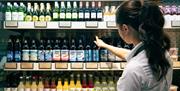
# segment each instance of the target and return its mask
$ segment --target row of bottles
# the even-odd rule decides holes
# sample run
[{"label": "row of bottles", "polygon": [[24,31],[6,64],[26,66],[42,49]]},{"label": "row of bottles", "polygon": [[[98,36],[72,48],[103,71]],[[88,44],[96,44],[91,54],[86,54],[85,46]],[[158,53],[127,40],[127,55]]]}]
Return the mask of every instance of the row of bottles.
[{"label": "row of bottles", "polygon": [[[15,62],[22,61],[69,61],[73,62],[78,61],[84,61],[88,62],[93,61],[97,62],[100,61],[120,61],[121,59],[117,57],[109,51],[108,50],[103,48],[99,49],[92,40],[91,42],[90,40],[85,42],[81,39],[72,39],[68,41],[67,39],[43,40],[37,41],[39,40],[33,40],[29,41],[25,39],[22,40],[18,39],[9,39],[8,43],[7,52],[7,61],[17,61]],[[117,43],[114,45],[121,48],[122,46],[122,42],[120,41],[116,41],[115,43]],[[127,48],[131,47],[128,45],[123,46],[126,48]],[[104,41],[107,41],[107,39],[104,39]],[[113,45],[112,41],[110,44]]]},{"label": "row of bottles", "polygon": [[96,76],[97,72],[89,73],[83,72],[85,73],[76,73],[78,74],[72,73],[66,73],[65,75],[53,76],[49,77],[40,75],[24,75],[19,76],[18,80],[14,81],[11,81],[7,76],[6,81],[5,91],[116,91],[116,83],[118,79],[118,76],[114,74],[110,74],[106,73],[97,75]]},{"label": "row of bottles", "polygon": [[115,11],[116,7],[114,6],[108,7],[110,6],[105,6],[105,7],[104,11],[100,1],[98,2],[93,2],[95,1],[89,2],[81,2],[83,1],[77,2],[76,1],[72,2],[68,1],[68,2],[61,1],[60,3],[58,2],[54,2],[54,4],[50,3],[32,3],[28,2],[27,5],[21,2],[19,4],[15,2],[13,4],[9,2],[7,2],[7,4],[5,14],[5,20],[8,21],[48,21],[102,21],[102,20],[106,21],[110,21],[114,20],[115,22]]}]

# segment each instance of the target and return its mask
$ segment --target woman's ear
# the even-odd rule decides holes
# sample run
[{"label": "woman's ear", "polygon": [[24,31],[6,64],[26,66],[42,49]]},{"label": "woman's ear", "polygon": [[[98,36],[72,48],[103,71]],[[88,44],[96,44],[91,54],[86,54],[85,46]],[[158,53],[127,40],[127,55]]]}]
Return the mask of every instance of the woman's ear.
[{"label": "woman's ear", "polygon": [[122,26],[122,30],[126,32],[130,31],[129,30],[129,29],[128,25],[124,24]]}]

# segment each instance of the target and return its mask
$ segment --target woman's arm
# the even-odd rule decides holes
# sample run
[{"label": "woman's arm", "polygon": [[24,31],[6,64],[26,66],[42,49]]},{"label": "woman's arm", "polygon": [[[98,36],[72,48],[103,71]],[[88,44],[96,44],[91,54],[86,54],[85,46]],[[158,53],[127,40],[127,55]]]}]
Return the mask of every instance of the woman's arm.
[{"label": "woman's arm", "polygon": [[94,41],[97,46],[101,48],[101,47],[106,49],[110,51],[117,56],[123,59],[125,59],[125,58],[130,51],[130,50],[122,48],[115,47],[111,45],[109,45],[105,43],[100,39],[96,36],[96,41]]}]

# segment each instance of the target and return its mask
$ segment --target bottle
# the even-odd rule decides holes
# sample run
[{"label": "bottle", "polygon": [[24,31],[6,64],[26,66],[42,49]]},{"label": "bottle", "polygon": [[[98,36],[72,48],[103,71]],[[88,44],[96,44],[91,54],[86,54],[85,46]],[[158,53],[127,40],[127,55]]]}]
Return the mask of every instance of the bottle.
[{"label": "bottle", "polygon": [[164,11],[165,15],[164,16],[165,22],[164,27],[166,28],[170,28],[171,26],[171,7],[168,5],[166,5]]},{"label": "bottle", "polygon": [[38,90],[39,91],[44,91],[44,87],[41,75],[39,78],[39,82],[37,86]]},{"label": "bottle", "polygon": [[36,82],[36,78],[37,77],[33,76],[33,81],[31,87],[31,91],[38,91],[38,88]]},{"label": "bottle", "polygon": [[89,75],[88,87],[88,91],[94,91],[94,85],[93,80],[93,76],[94,75],[90,74]]},{"label": "bottle", "polygon": [[38,4],[36,3],[34,3],[34,7],[33,16],[33,21],[38,21],[39,20],[38,15],[39,17],[38,12]]},{"label": "bottle", "polygon": [[13,50],[13,43],[11,39],[8,40],[7,53],[7,61],[11,62],[12,60],[13,62],[13,58],[14,57],[13,53],[14,55]]},{"label": "bottle", "polygon": [[52,61],[52,49],[50,40],[47,40],[47,44],[45,52],[45,61]]},{"label": "bottle", "polygon": [[82,87],[82,91],[88,91],[88,87],[87,83],[86,79],[87,81],[86,76],[86,74],[83,74]]},{"label": "bottle", "polygon": [[116,86],[113,80],[113,79],[114,78],[109,76],[108,79],[109,81],[108,86],[109,90],[107,91],[116,91]]},{"label": "bottle", "polygon": [[17,21],[18,19],[18,7],[19,7],[17,3],[15,1],[12,8],[12,17],[11,15],[12,19],[11,17],[12,21]]},{"label": "bottle", "polygon": [[57,39],[55,42],[55,45],[53,49],[53,61],[60,61],[60,52],[59,41]]},{"label": "bottle", "polygon": [[7,5],[5,13],[5,20],[7,21],[11,21],[12,19],[11,20],[12,14],[12,10],[11,12],[12,8],[12,4],[9,2],[7,2]]},{"label": "bottle", "polygon": [[89,6],[89,2],[86,2],[85,15],[85,21],[89,21],[90,19],[90,13]]},{"label": "bottle", "polygon": [[46,10],[45,17],[45,21],[51,21],[52,20],[51,15],[50,8],[50,6],[51,8],[50,3],[46,3]]},{"label": "bottle", "polygon": [[85,48],[85,61],[89,61],[87,62],[92,61],[92,50],[90,45],[88,44],[90,43],[85,43],[87,44]]},{"label": "bottle", "polygon": [[40,40],[40,46],[38,48],[38,61],[45,61],[45,53],[44,44],[43,40]]},{"label": "bottle", "polygon": [[97,21],[102,21],[103,19],[103,11],[101,3],[101,1],[98,2],[97,17]]},{"label": "bottle", "polygon": [[18,62],[16,61],[21,61],[21,44],[19,39],[17,39],[15,43],[15,52],[14,57],[15,55],[15,61]]},{"label": "bottle", "polygon": [[45,9],[44,11],[45,8],[44,3],[40,3],[40,10],[39,17],[39,21],[45,21]]},{"label": "bottle", "polygon": [[77,21],[78,19],[78,13],[77,2],[75,0],[73,3],[72,16],[72,21]]},{"label": "bottle", "polygon": [[20,76],[20,82],[18,86],[18,91],[25,91],[25,87],[23,82],[23,78],[24,77]]},{"label": "bottle", "polygon": [[53,16],[53,21],[58,21],[59,19],[59,6],[58,2],[56,2],[54,3]]},{"label": "bottle", "polygon": [[108,86],[107,88],[108,85],[105,77],[102,77],[102,83],[101,87],[102,91],[109,91]]},{"label": "bottle", "polygon": [[24,40],[22,51],[22,60],[25,61],[29,61],[30,57],[29,59],[30,55],[30,52],[29,47],[27,41],[28,40]]},{"label": "bottle", "polygon": [[108,59],[108,50],[104,48],[101,48],[100,51],[100,60],[103,61],[107,61]]},{"label": "bottle", "polygon": [[66,8],[64,2],[62,0],[61,5],[60,12],[59,16],[60,14],[59,18],[60,16],[60,21],[65,21],[66,16],[65,12],[66,14]]},{"label": "bottle", "polygon": [[72,3],[68,2],[67,3],[66,16],[66,21],[71,21],[72,17],[72,15],[71,4]]},{"label": "bottle", "polygon": [[104,19],[104,21],[110,21],[111,19],[109,10],[109,6],[105,6]]},{"label": "bottle", "polygon": [[98,62],[99,60],[99,50],[97,46],[95,45],[97,44],[93,44],[92,59],[93,61]]},{"label": "bottle", "polygon": [[18,9],[18,21],[24,21],[24,16],[25,18],[24,14],[25,10],[24,12],[24,5],[21,1],[20,4],[20,5]]},{"label": "bottle", "polygon": [[90,13],[91,20],[90,18],[91,21],[96,21],[97,19],[97,14],[95,6],[95,2],[93,0],[92,5],[92,7]]},{"label": "bottle", "polygon": [[26,16],[25,17],[25,21],[32,21],[32,14],[31,7],[31,3],[28,3],[27,8]]},{"label": "bottle", "polygon": [[76,87],[76,91],[82,91],[82,86],[80,80],[80,74],[78,74],[77,77]]},{"label": "bottle", "polygon": [[30,60],[33,61],[37,61],[37,48],[35,40],[32,40],[32,44],[30,50]]},{"label": "bottle", "polygon": [[77,61],[84,61],[85,60],[84,56],[85,58],[84,54],[85,56],[83,44],[81,38],[79,41],[79,44],[77,52]]},{"label": "bottle", "polygon": [[55,78],[52,78],[51,84],[50,88],[51,86],[51,90],[49,91],[56,91],[56,87]]},{"label": "bottle", "polygon": [[65,79],[63,87],[63,91],[69,91],[68,81],[69,80]]},{"label": "bottle", "polygon": [[[116,56],[110,51],[108,51],[108,61],[115,61],[116,59],[115,60]],[[112,44],[111,43],[111,45],[112,45]]]},{"label": "bottle", "polygon": [[116,6],[111,6],[110,14],[110,18],[111,20],[109,21],[115,21],[116,19],[116,14],[115,16],[116,10]]},{"label": "bottle", "polygon": [[67,42],[64,38],[63,44],[61,50],[61,61],[68,61],[69,59],[69,52],[67,44]]},{"label": "bottle", "polygon": [[30,77],[28,75],[26,78],[25,89],[25,91],[31,91],[31,90]]},{"label": "bottle", "polygon": [[95,91],[102,91],[100,81],[99,82],[99,77],[95,77],[94,90]]},{"label": "bottle", "polygon": [[75,40],[73,38],[72,40],[71,44],[72,43],[70,48],[69,55],[69,60],[72,61],[77,61],[76,53],[76,49]]},{"label": "bottle", "polygon": [[78,20],[80,21],[84,21],[85,13],[84,15],[85,11],[84,13],[83,2],[81,0],[79,4],[79,9]]},{"label": "bottle", "polygon": [[69,90],[72,91],[76,91],[76,88],[74,80],[74,75],[72,73],[71,76],[69,87]]},{"label": "bottle", "polygon": [[60,77],[58,80],[58,84],[56,88],[57,90],[58,91],[63,91],[62,81]]},{"label": "bottle", "polygon": [[44,91],[50,91],[49,79],[47,77],[44,83]]}]

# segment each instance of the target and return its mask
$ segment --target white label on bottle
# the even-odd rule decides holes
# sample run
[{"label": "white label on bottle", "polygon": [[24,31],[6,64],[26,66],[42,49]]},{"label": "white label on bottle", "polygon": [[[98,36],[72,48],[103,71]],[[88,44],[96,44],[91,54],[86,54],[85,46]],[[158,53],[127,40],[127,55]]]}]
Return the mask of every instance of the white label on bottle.
[{"label": "white label on bottle", "polygon": [[48,88],[44,88],[44,91],[50,91],[50,89]]},{"label": "white label on bottle", "polygon": [[85,57],[84,59],[84,50],[77,50],[77,61],[84,61]]},{"label": "white label on bottle", "polygon": [[5,19],[7,20],[11,20],[11,14],[12,16],[11,12],[6,12],[5,15]]},{"label": "white label on bottle", "polygon": [[6,88],[3,90],[7,91],[11,91],[11,88]]},{"label": "white label on bottle", "polygon": [[89,19],[90,17],[90,13],[85,13],[85,19]]},{"label": "white label on bottle", "polygon": [[31,89],[29,88],[25,88],[25,91],[31,91]]},{"label": "white label on bottle", "polygon": [[91,13],[91,18],[94,19],[96,18],[96,13],[94,12]]},{"label": "white label on bottle", "polygon": [[56,91],[56,89],[51,89],[51,91]]},{"label": "white label on bottle", "polygon": [[60,59],[60,50],[53,50],[53,60],[59,61]]},{"label": "white label on bottle", "polygon": [[102,87],[102,91],[109,91],[108,88],[104,87],[103,89]]},{"label": "white label on bottle", "polygon": [[60,17],[61,19],[65,19],[65,13],[60,13]]},{"label": "white label on bottle", "polygon": [[24,13],[23,12],[19,12],[18,15],[18,19],[19,21],[23,21],[24,19]]},{"label": "white label on bottle", "polygon": [[35,88],[31,89],[31,91],[38,91],[36,90],[38,89]]},{"label": "white label on bottle", "polygon": [[12,12],[12,20],[18,20],[18,12]]},{"label": "white label on bottle", "polygon": [[94,88],[89,88],[88,91],[94,91]]},{"label": "white label on bottle", "polygon": [[115,87],[109,87],[109,91],[115,91]]},{"label": "white label on bottle", "polygon": [[82,88],[82,91],[88,91],[88,88]]},{"label": "white label on bottle", "polygon": [[116,17],[114,13],[113,15],[111,15],[110,19],[111,21],[115,21]]},{"label": "white label on bottle", "polygon": [[70,56],[70,61],[76,61],[76,50],[70,50],[70,54],[69,52]]},{"label": "white label on bottle", "polygon": [[29,50],[22,50],[22,60],[25,61],[29,61]]},{"label": "white label on bottle", "polygon": [[70,88],[70,91],[76,91],[76,88]]},{"label": "white label on bottle", "polygon": [[61,60],[64,61],[68,61],[69,57],[69,51],[67,50],[61,50]]},{"label": "white label on bottle", "polygon": [[18,91],[17,88],[11,88],[11,91]]},{"label": "white label on bottle", "polygon": [[100,87],[96,87],[95,86],[94,91],[102,91]]},{"label": "white label on bottle", "polygon": [[43,50],[38,50],[38,60],[40,61],[44,61],[45,59],[45,51]]},{"label": "white label on bottle", "polygon": [[30,60],[33,61],[37,61],[37,50],[30,50]]},{"label": "white label on bottle", "polygon": [[83,91],[82,88],[76,88],[76,91]]},{"label": "white label on bottle", "polygon": [[25,89],[23,88],[18,88],[18,91],[25,91]]},{"label": "white label on bottle", "polygon": [[72,13],[72,17],[73,19],[77,19],[78,16],[77,13]]},{"label": "white label on bottle", "polygon": [[80,19],[84,18],[84,13],[79,13],[79,18],[82,18]]},{"label": "white label on bottle", "polygon": [[52,50],[46,50],[45,53],[45,60],[48,61],[52,61]]},{"label": "white label on bottle", "polygon": [[58,17],[58,13],[53,13],[53,19],[57,19]]},{"label": "white label on bottle", "polygon": [[71,17],[71,13],[66,13],[66,18],[70,19]]},{"label": "white label on bottle", "polygon": [[42,88],[38,88],[38,91],[44,91],[44,89]]},{"label": "white label on bottle", "polygon": [[102,13],[97,13],[97,18],[102,18],[103,17]]}]

